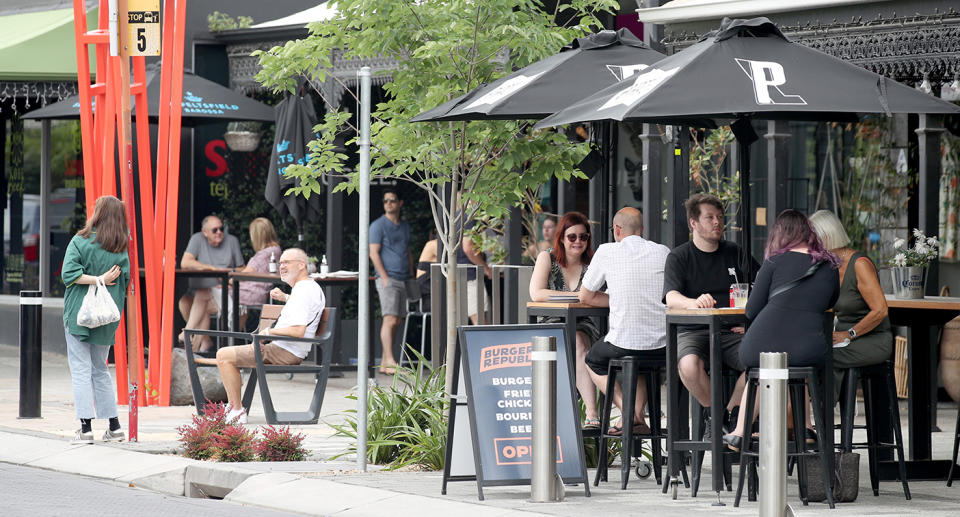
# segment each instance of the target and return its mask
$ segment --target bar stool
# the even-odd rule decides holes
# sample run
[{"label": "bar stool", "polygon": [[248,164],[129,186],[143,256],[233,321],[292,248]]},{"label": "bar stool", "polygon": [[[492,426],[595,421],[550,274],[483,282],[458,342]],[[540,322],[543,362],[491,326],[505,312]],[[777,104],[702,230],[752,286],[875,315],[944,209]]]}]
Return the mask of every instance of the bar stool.
[{"label": "bar stool", "polygon": [[[721,369],[724,389],[721,400],[728,400],[735,389],[735,385],[742,372],[731,368],[724,365]],[[692,470],[693,487],[692,494],[694,498],[699,490],[704,455],[705,451],[699,450],[694,452],[691,461],[693,463]],[[732,457],[739,458],[738,454],[731,450],[723,450],[723,478],[725,487],[728,492],[732,491],[732,466],[734,461]],[[699,428],[699,432],[695,433],[697,439],[702,439],[706,429],[706,422],[702,407],[698,403],[694,406],[699,410],[693,415],[696,422],[695,430]],[[723,425],[728,424],[724,421]]]},{"label": "bar stool", "polygon": [[[632,356],[609,360],[606,391],[608,395],[614,392],[618,370],[622,373],[621,387],[623,404],[621,418],[622,431],[620,436],[608,434],[613,400],[613,396],[605,396],[602,404],[601,429],[600,433],[598,465],[594,485],[598,486],[600,480],[607,481],[608,461],[607,439],[621,440],[621,489],[626,490],[635,445],[642,446],[642,439],[650,439],[653,459],[653,470],[658,484],[662,483],[662,468],[661,441],[667,438],[660,425],[661,413],[660,379],[661,371],[665,366],[664,362],[646,362]],[[637,436],[633,434],[633,418],[635,406],[637,380],[639,375],[646,375],[647,403],[651,433]]]},{"label": "bar stool", "polygon": [[[911,499],[906,473],[902,434],[899,411],[899,406],[896,391],[894,361],[888,360],[878,364],[861,367],[847,368],[844,380],[844,396],[842,402],[841,425],[841,449],[847,453],[854,449],[867,449],[871,484],[875,496],[879,496],[879,460],[876,453],[881,449],[893,449],[897,452],[899,473],[903,488],[904,495],[907,500]],[[872,414],[870,403],[874,389],[884,389],[887,393],[889,409],[886,425],[891,425],[894,432],[894,443],[882,443],[876,438],[879,426],[884,424],[882,419]],[[858,380],[863,385],[867,442],[853,443],[854,415]]]},{"label": "bar stool", "polygon": [[[821,461],[823,480],[828,504],[831,509],[835,508],[831,486],[832,469],[825,467],[833,463],[833,451],[826,449],[825,445],[822,399],[820,395],[819,369],[815,367],[788,367],[788,384],[793,411],[794,437],[792,444],[788,443],[787,457],[800,459],[798,466],[798,482],[801,500],[804,506],[808,505],[807,488],[807,475],[805,457],[819,455]],[[744,434],[740,455],[740,466],[738,486],[735,499],[734,506],[738,507],[742,494],[745,476],[748,469],[753,473],[759,453],[752,450],[753,434],[748,430]],[[803,387],[808,385],[810,394],[817,437],[817,451],[808,451],[803,430],[805,427],[804,418],[806,406]],[[747,374],[747,394],[746,405],[741,409],[750,421],[754,411],[759,381],[759,368],[750,368]]]},{"label": "bar stool", "polygon": [[[426,357],[426,350],[428,331],[428,322],[431,315],[429,307],[424,307],[424,301],[422,296],[414,300],[408,300],[416,305],[416,310],[408,310],[404,320],[401,342],[403,347],[407,347],[407,340],[410,323],[410,318],[415,317],[420,318],[421,329],[420,344],[420,351],[419,351],[421,358]],[[400,359],[401,365],[411,361],[407,353],[402,353]]]}]

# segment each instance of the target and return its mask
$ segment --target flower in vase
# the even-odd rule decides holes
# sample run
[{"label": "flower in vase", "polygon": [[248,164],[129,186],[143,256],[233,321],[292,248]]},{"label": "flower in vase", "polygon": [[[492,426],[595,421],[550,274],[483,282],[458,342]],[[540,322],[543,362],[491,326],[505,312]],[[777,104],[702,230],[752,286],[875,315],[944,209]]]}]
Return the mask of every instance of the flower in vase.
[{"label": "flower in vase", "polygon": [[939,249],[939,242],[936,236],[927,237],[923,232],[916,228],[912,232],[914,239],[914,246],[908,247],[905,239],[896,239],[893,244],[894,249],[898,251],[890,260],[890,265],[894,267],[911,267],[916,266],[923,267],[927,266],[930,262],[938,257]]}]

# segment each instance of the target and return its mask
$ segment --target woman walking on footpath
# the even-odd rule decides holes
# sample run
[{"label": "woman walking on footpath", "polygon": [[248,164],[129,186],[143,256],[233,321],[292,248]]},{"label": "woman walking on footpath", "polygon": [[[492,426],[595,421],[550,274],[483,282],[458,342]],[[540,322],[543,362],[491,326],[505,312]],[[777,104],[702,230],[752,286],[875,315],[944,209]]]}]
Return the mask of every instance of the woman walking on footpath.
[{"label": "woman walking on footpath", "polygon": [[77,318],[89,285],[93,285],[102,279],[118,309],[123,310],[129,276],[129,262],[127,253],[129,233],[123,203],[114,196],[104,196],[97,199],[93,215],[71,240],[66,250],[60,277],[66,287],[64,298],[64,322],[69,366],[71,373],[76,415],[81,424],[73,443],[93,443],[94,437],[91,426],[92,418],[109,419],[109,428],[101,438],[105,441],[121,441],[126,437],[118,421],[116,391],[106,360],[119,322],[89,328],[78,325]]}]

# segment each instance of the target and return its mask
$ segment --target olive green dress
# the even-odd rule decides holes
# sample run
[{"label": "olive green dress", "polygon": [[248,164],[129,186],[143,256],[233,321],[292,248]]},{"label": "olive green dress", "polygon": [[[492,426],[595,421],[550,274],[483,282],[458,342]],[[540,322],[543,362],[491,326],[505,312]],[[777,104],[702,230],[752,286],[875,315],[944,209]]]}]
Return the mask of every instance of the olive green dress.
[{"label": "olive green dress", "polygon": [[[834,403],[838,400],[844,374],[847,368],[880,364],[892,356],[893,340],[889,318],[885,317],[875,328],[851,341],[847,347],[833,348],[834,374]],[[835,331],[844,332],[856,325],[871,310],[859,291],[855,265],[856,260],[866,256],[856,251],[849,260],[840,288],[839,297],[834,307],[837,320]]]}]

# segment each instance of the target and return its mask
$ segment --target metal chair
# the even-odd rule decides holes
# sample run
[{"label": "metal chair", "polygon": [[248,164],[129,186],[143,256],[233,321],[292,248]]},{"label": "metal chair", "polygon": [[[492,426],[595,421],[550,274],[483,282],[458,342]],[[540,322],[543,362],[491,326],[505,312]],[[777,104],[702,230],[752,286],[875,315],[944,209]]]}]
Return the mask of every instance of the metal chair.
[{"label": "metal chair", "polygon": [[[320,333],[315,338],[283,338],[284,341],[309,343],[313,345],[317,360],[316,364],[280,365],[264,364],[260,347],[254,346],[256,365],[250,375],[242,397],[242,405],[249,412],[252,402],[253,394],[259,381],[260,393],[266,419],[268,424],[312,424],[318,422],[320,411],[327,382],[338,323],[336,308],[329,307],[324,309],[318,328]],[[297,412],[277,412],[271,398],[267,379],[267,374],[292,374],[295,373],[313,373],[317,379],[308,410]],[[196,368],[214,366],[215,364],[196,363],[191,347],[186,346],[187,363],[194,399],[198,413],[203,414],[203,406],[206,400],[202,390]],[[187,340],[191,334],[237,339],[251,342],[257,346],[264,341],[276,339],[277,337],[235,332],[184,329]],[[258,330],[270,327],[279,316],[282,305],[264,305]]]}]

